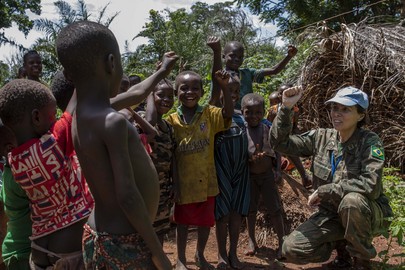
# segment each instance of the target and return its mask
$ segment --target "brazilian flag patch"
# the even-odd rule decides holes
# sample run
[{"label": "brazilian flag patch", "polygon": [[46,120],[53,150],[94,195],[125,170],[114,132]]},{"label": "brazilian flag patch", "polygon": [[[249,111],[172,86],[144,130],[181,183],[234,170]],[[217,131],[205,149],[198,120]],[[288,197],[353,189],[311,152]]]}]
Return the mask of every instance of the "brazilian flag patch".
[{"label": "brazilian flag patch", "polygon": [[375,146],[371,146],[371,152],[372,156],[379,159],[384,160],[385,158],[383,150],[382,151],[379,147]]}]

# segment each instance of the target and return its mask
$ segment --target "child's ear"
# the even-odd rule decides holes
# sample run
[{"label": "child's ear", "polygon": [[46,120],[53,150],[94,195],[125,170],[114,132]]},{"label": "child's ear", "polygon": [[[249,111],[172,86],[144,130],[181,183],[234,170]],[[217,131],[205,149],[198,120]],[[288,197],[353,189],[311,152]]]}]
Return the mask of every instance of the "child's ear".
[{"label": "child's ear", "polygon": [[41,121],[40,112],[38,109],[33,109],[31,113],[31,120],[34,126],[37,127],[41,125]]},{"label": "child's ear", "polygon": [[4,148],[7,154],[8,153],[10,152],[17,146],[13,144],[14,143],[9,142],[5,144],[5,148]]},{"label": "child's ear", "polygon": [[110,55],[109,53],[107,60],[107,64],[106,69],[107,73],[112,73],[112,72],[115,68],[115,64],[114,59],[115,61],[115,56],[111,53]]}]

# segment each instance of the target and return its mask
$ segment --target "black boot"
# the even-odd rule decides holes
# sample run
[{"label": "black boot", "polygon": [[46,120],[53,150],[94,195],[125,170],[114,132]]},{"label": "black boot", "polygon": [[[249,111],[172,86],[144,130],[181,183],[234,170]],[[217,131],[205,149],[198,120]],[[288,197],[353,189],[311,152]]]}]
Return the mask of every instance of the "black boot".
[{"label": "black boot", "polygon": [[366,260],[354,257],[354,263],[352,269],[361,270],[370,270],[372,269],[370,260]]},{"label": "black boot", "polygon": [[345,240],[341,240],[336,243],[336,247],[337,255],[333,261],[327,264],[327,269],[350,269],[352,265],[352,261],[351,257],[349,253],[346,249],[346,242]]}]

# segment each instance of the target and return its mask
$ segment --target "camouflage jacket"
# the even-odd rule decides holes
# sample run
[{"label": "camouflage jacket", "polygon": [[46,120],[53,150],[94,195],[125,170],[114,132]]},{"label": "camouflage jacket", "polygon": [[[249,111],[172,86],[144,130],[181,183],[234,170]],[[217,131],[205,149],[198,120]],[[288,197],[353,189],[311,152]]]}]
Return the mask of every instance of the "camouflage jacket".
[{"label": "camouflage jacket", "polygon": [[383,193],[382,179],[382,175],[384,163],[384,152],[382,143],[377,134],[370,131],[358,128],[346,143],[340,143],[338,139],[338,132],[334,129],[326,129],[320,128],[309,131],[300,135],[291,135],[292,124],[291,123],[291,117],[292,111],[283,107],[278,114],[274,122],[270,132],[270,140],[275,150],[283,153],[289,155],[312,157],[312,163],[311,170],[313,174],[314,189],[318,189],[319,196],[321,200],[321,207],[325,208],[336,213],[342,198],[347,194],[351,192],[359,193],[371,200],[375,200],[380,205],[385,217],[393,215],[387,198]]}]

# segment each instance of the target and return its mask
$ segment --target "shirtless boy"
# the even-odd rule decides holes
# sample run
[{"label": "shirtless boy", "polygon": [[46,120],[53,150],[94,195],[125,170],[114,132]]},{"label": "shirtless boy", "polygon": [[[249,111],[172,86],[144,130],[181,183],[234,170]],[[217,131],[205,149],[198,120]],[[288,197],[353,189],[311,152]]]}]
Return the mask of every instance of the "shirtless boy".
[{"label": "shirtless boy", "polygon": [[[57,54],[64,68],[66,77],[72,80],[76,87],[78,102],[73,127],[74,145],[85,175],[95,200],[95,208],[86,225],[83,240],[85,266],[91,269],[95,268],[144,269],[171,269],[171,265],[153,229],[152,224],[156,214],[158,203],[159,189],[156,171],[142,144],[134,127],[120,114],[111,107],[109,98],[117,94],[123,73],[118,45],[113,33],[104,26],[94,22],[83,21],[72,24],[63,29],[57,39]],[[162,68],[154,74],[158,82],[169,73],[177,57],[173,54],[168,54],[163,60]],[[120,256],[115,256],[116,251],[123,251]],[[130,106],[123,100],[123,107]]]}]

